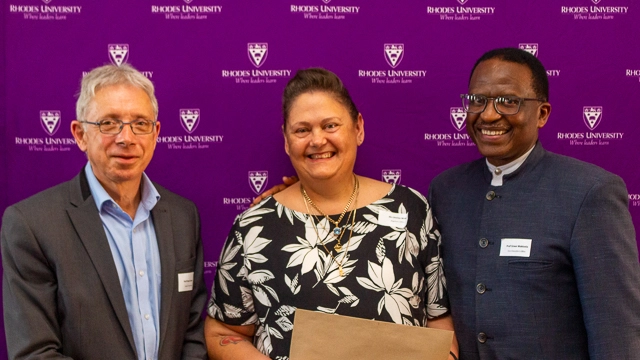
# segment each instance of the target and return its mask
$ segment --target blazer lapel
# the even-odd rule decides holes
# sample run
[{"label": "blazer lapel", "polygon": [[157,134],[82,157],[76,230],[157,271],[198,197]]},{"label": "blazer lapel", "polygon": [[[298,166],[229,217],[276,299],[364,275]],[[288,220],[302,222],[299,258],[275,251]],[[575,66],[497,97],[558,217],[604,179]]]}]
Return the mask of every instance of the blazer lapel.
[{"label": "blazer lapel", "polygon": [[131,347],[135,354],[136,349],[120,283],[112,255],[95,202],[90,192],[83,169],[80,174],[74,179],[70,188],[70,200],[71,206],[67,209],[70,219],[90,258],[100,278],[113,309],[129,341]]},{"label": "blazer lapel", "polygon": [[[172,305],[172,299],[177,280],[175,277],[174,239],[171,224],[171,213],[169,208],[161,199],[152,210],[153,223],[155,228],[160,255],[161,267],[161,289],[160,334],[160,345],[163,344],[166,336]],[[159,346],[160,351],[163,346]]]}]

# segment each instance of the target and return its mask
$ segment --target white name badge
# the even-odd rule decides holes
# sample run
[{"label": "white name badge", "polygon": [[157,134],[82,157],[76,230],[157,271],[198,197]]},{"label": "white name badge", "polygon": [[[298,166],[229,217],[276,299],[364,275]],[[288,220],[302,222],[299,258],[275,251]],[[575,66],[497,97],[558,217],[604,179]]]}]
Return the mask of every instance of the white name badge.
[{"label": "white name badge", "polygon": [[181,292],[191,291],[193,288],[194,276],[194,272],[190,272],[188,273],[182,273],[178,274],[178,291]]},{"label": "white name badge", "polygon": [[402,228],[406,227],[408,219],[408,213],[396,213],[388,211],[381,211],[378,216],[378,224],[380,225],[394,227],[398,228]]},{"label": "white name badge", "polygon": [[503,238],[501,241],[500,256],[530,257],[532,239]]}]

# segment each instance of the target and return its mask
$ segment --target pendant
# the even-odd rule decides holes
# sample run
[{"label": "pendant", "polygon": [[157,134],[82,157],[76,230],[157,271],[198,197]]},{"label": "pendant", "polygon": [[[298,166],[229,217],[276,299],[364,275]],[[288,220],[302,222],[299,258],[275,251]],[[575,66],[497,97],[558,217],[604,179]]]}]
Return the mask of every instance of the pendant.
[{"label": "pendant", "polygon": [[339,266],[339,274],[342,278],[343,277],[345,276],[343,270],[341,266]]},{"label": "pendant", "polygon": [[340,252],[342,249],[341,243],[340,245],[339,243],[335,245],[334,248],[336,252]]},{"label": "pendant", "polygon": [[335,227],[333,230],[334,235],[336,235],[337,236],[341,234],[342,230],[343,229],[339,227]]}]

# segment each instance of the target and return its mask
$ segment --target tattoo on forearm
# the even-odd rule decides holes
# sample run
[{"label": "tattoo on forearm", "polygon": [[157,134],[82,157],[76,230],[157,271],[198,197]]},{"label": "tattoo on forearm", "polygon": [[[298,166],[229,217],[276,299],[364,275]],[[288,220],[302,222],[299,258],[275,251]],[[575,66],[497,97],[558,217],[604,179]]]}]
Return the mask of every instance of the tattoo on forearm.
[{"label": "tattoo on forearm", "polygon": [[223,336],[222,338],[221,336],[220,345],[223,346],[224,346],[232,344],[237,344],[244,341],[248,341],[247,340],[239,336]]}]

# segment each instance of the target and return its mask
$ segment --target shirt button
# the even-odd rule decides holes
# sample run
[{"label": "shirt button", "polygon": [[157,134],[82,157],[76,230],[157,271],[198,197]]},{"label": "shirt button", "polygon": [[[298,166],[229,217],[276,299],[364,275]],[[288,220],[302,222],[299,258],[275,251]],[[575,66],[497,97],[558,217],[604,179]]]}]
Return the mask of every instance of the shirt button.
[{"label": "shirt button", "polygon": [[496,197],[496,193],[494,191],[490,191],[485,195],[487,196],[485,196],[487,200],[491,201],[492,200]]},{"label": "shirt button", "polygon": [[145,314],[144,317],[146,320],[149,320],[150,316],[149,314]]},{"label": "shirt button", "polygon": [[487,335],[484,332],[480,332],[477,336],[478,342],[479,342],[483,344],[485,343],[487,339]]},{"label": "shirt button", "polygon": [[484,294],[486,290],[486,286],[482,283],[478,283],[476,287],[476,291],[480,294]]},{"label": "shirt button", "polygon": [[485,248],[487,247],[489,242],[488,241],[486,238],[481,238],[479,241],[479,245],[481,248]]},{"label": "shirt button", "polygon": [[139,276],[142,276],[140,277],[144,276],[144,271],[139,271]]}]

